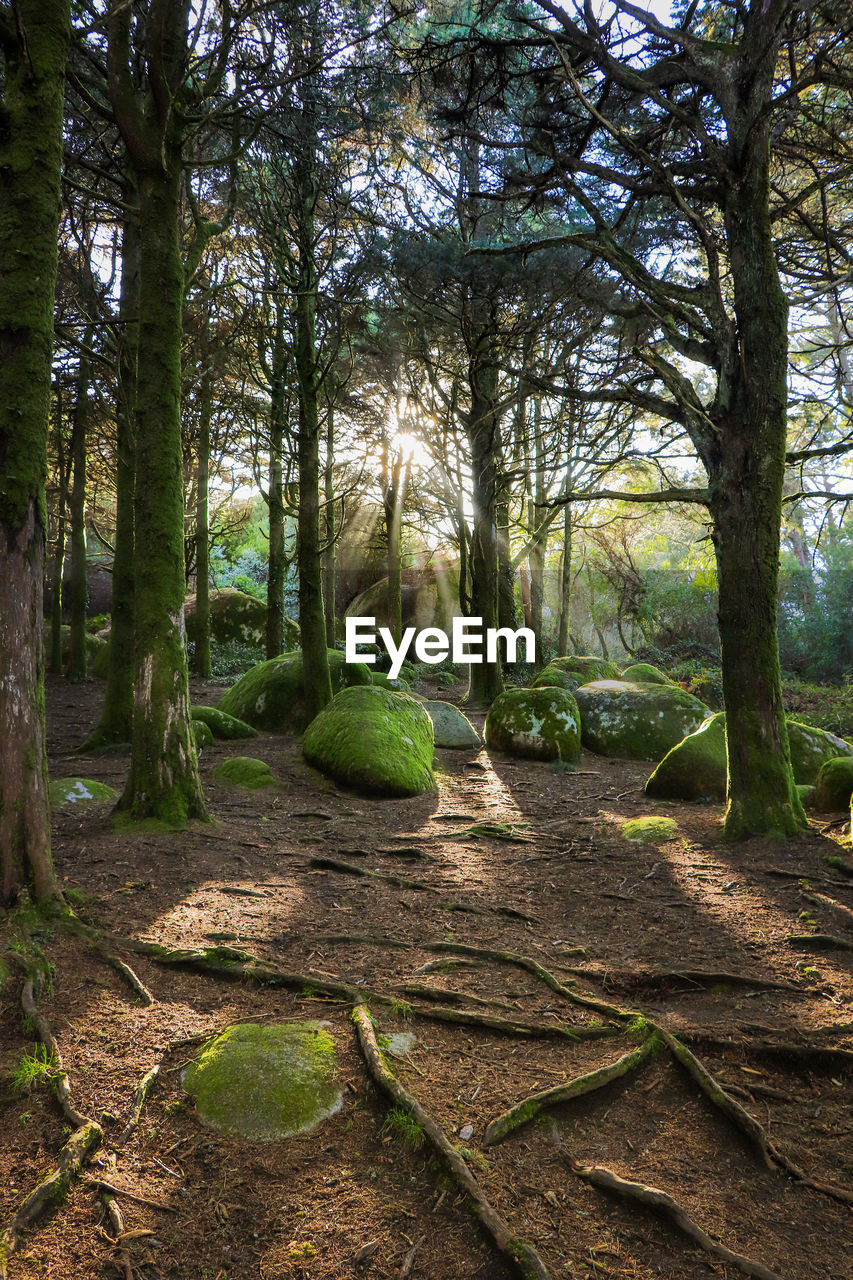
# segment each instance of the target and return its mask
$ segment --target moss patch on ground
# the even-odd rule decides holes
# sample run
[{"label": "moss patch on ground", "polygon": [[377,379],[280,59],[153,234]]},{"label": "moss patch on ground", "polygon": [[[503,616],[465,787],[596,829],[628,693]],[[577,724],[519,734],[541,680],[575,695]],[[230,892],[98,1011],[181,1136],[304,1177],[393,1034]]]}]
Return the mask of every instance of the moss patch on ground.
[{"label": "moss patch on ground", "polygon": [[194,1099],[201,1119],[221,1132],[252,1140],[273,1141],[311,1130],[341,1107],[342,1095],[337,1083],[337,1065],[334,1038],[316,1022],[279,1025],[242,1024],[228,1027],[207,1044],[184,1074],[184,1086]]},{"label": "moss patch on ground", "polygon": [[252,757],[238,756],[224,761],[216,770],[213,776],[215,780],[233,786],[252,790],[278,785],[268,765],[263,761]]},{"label": "moss patch on ground", "polygon": [[649,815],[632,819],[622,823],[621,830],[626,839],[635,842],[645,844],[660,844],[672,839],[677,835],[678,829],[677,824],[674,819],[655,815]]},{"label": "moss patch on ground", "polygon": [[51,780],[49,784],[50,801],[52,805],[57,806],[84,803],[102,803],[113,802],[118,799],[118,793],[114,788],[96,781],[74,777]]}]

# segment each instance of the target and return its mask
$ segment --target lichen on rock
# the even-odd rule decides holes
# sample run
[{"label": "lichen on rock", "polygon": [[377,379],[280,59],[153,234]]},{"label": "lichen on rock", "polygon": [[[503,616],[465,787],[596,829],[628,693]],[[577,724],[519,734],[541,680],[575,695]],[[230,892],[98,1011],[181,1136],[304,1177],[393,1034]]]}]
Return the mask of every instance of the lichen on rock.
[{"label": "lichen on rock", "polygon": [[601,679],[619,679],[619,672],[616,664],[606,659],[591,655],[567,655],[553,658],[548,665],[570,673],[577,673],[580,685]]},{"label": "lichen on rock", "polygon": [[423,705],[433,722],[435,746],[442,748],[479,750],[481,743],[479,735],[470,720],[455,705],[439,700],[424,700]]},{"label": "lichen on rock", "polygon": [[267,763],[253,757],[237,756],[224,761],[216,770],[213,776],[215,781],[225,783],[232,786],[253,790],[278,785]]},{"label": "lichen on rock", "polygon": [[52,780],[49,785],[50,801],[53,806],[59,806],[69,804],[113,802],[118,799],[118,792],[110,786],[96,781],[74,777],[66,777]]},{"label": "lichen on rock", "polygon": [[250,1140],[273,1141],[311,1130],[342,1107],[342,1095],[337,1080],[337,1064],[334,1038],[321,1024],[309,1022],[280,1025],[240,1024],[228,1027],[205,1045],[195,1062],[185,1070],[183,1082],[204,1121],[221,1132]]},{"label": "lichen on rock", "polygon": [[[218,709],[259,729],[300,732],[306,727],[309,718],[306,706],[302,654],[298,651],[292,651],[256,665],[243,675],[221,698]],[[346,663],[343,654],[335,650],[328,650],[329,663],[333,694],[348,686],[370,686],[371,678],[369,668],[363,663]]]},{"label": "lichen on rock", "polygon": [[834,734],[791,718],[787,720],[792,765],[795,783],[815,786],[821,766],[827,761],[841,757],[853,757],[853,745]]},{"label": "lichen on rock", "polygon": [[214,736],[209,726],[203,721],[193,717],[191,721],[191,726],[197,751],[203,750],[213,745],[214,740]]},{"label": "lichen on rock", "polygon": [[622,823],[621,830],[626,839],[632,842],[646,844],[660,844],[672,839],[677,835],[678,829],[676,821],[667,817],[655,815],[648,815],[635,818]]},{"label": "lichen on rock", "polygon": [[[211,592],[209,601],[211,638],[220,643],[238,641],[248,644],[261,644],[265,636],[267,609],[265,602],[234,588],[223,588]],[[189,595],[184,602],[185,629],[188,641],[197,644],[200,634],[195,595]]]},{"label": "lichen on rock", "polygon": [[581,747],[581,722],[577,704],[571,692],[555,686],[526,689],[508,689],[497,698],[489,709],[485,724],[485,739],[488,747],[516,756],[544,760],[574,761],[579,756]]},{"label": "lichen on rock", "polygon": [[580,687],[575,694],[581,717],[583,744],[592,750],[603,755],[636,759],[659,759],[686,736],[699,727],[708,715],[708,707],[677,686],[609,680],[596,680]]},{"label": "lichen on rock", "polygon": [[528,688],[557,687],[572,692],[580,685],[586,682],[586,677],[579,672],[572,673],[559,667],[554,663],[550,663],[529,682]]},{"label": "lichen on rock", "polygon": [[371,685],[343,689],[310,724],[303,739],[303,752],[308,762],[335,780],[362,792],[394,797],[417,795],[429,790],[433,784],[432,766],[434,738],[432,721],[423,704],[405,694]]}]

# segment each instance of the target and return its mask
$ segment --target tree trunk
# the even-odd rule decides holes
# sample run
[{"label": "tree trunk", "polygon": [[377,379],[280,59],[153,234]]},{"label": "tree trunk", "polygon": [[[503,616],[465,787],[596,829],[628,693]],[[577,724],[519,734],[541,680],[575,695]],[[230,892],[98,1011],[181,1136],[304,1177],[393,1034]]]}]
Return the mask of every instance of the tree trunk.
[{"label": "tree trunk", "polygon": [[51,647],[49,669],[52,674],[58,675],[62,674],[62,586],[65,557],[66,527],[66,516],[68,501],[68,466],[63,435],[63,400],[61,380],[57,378],[55,396],[55,428],[58,482],[56,519],[57,523],[56,546],[52,573]]},{"label": "tree trunk", "polygon": [[26,886],[40,905],[59,896],[50,855],[50,821],[45,750],[43,635],[43,577],[45,546],[45,482],[51,394],[51,361],[62,140],[64,70],[70,34],[68,0],[17,0],[15,32],[7,38],[0,106],[3,124],[0,134],[0,349],[0,738],[3,748],[0,790],[0,901],[9,905]]},{"label": "tree trunk", "polygon": [[[110,640],[104,701],[99,720],[82,749],[89,750],[111,743],[126,743],[131,741],[133,711],[135,606],[134,509],[136,430],[135,426],[138,343],[140,240],[138,213],[127,213],[122,232],[122,269],[120,290],[117,365],[116,435],[116,501],[115,546],[113,562]],[[135,209],[137,204],[136,189],[128,182],[124,195],[125,204]]]},{"label": "tree trunk", "polygon": [[[478,366],[472,362],[471,377],[471,410],[468,432],[471,454],[473,527],[470,554],[471,598],[471,616],[481,618],[484,630],[498,628],[499,610],[499,575],[496,512],[497,470],[497,426],[494,413],[494,397],[497,374],[493,366]],[[491,703],[503,690],[500,655],[495,662],[472,663],[470,667],[468,699],[473,703]]]},{"label": "tree trunk", "polygon": [[572,519],[572,503],[566,502],[564,509],[563,536],[563,550],[561,568],[561,580],[559,629],[557,646],[559,655],[566,655],[568,651],[570,628],[571,593],[572,577],[572,536],[573,532]]},{"label": "tree trunk", "polygon": [[[195,672],[203,678],[210,678],[212,672],[211,657],[210,609],[209,483],[210,461],[210,433],[212,410],[212,373],[209,343],[205,340],[202,344],[202,369],[199,393],[199,431],[196,509],[196,620],[198,637],[195,652]],[[209,323],[209,317],[205,317],[205,324]]]},{"label": "tree trunk", "polygon": [[182,308],[184,283],[179,234],[181,156],[167,144],[165,169],[139,175],[141,241],[139,315],[139,360],[137,378],[137,475],[145,481],[137,484],[135,497],[136,657],[132,748],[129,778],[119,807],[133,819],[155,819],[178,828],[191,818],[207,818],[190,723],[183,606],[185,591],[182,460],[180,421]]},{"label": "tree trunk", "polygon": [[328,407],[326,438],[326,455],[324,475],[324,485],[325,545],[323,553],[323,592],[326,628],[326,641],[328,649],[334,648],[337,640],[336,625],[336,599],[335,502],[333,469],[334,465],[334,406],[330,403]]},{"label": "tree trunk", "polygon": [[[75,387],[75,402],[72,417],[71,445],[72,486],[69,511],[71,556],[70,561],[70,643],[67,676],[71,682],[85,681],[87,674],[86,634],[87,586],[86,537],[87,435],[91,371],[91,362],[85,353],[81,353]],[[92,338],[91,330],[87,329],[84,338],[85,345],[90,346]]]},{"label": "tree trunk", "polygon": [[402,637],[402,512],[405,484],[403,477],[408,475],[400,451],[391,457],[390,446],[383,448],[383,468],[387,477],[384,496],[384,507],[387,543],[386,561],[387,575],[387,598],[386,605],[389,629],[393,637],[395,645],[399,645]]},{"label": "tree trunk", "polygon": [[269,547],[267,594],[266,655],[268,659],[278,656],[284,649],[284,595],[286,571],[285,536],[285,514],[283,490],[283,458],[285,418],[285,392],[286,350],[284,336],[284,302],[277,296],[274,301],[275,310],[275,325],[271,363],[270,440],[268,492]]}]

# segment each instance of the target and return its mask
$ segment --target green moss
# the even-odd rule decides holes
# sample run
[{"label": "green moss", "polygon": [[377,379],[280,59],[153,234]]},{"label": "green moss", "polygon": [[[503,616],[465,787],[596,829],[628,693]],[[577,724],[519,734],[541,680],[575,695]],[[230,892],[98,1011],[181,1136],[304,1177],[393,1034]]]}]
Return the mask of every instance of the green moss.
[{"label": "green moss", "polygon": [[409,682],[401,677],[393,679],[385,672],[371,671],[371,683],[376,686],[388,688],[394,691],[403,692],[410,692],[410,686]]},{"label": "green moss", "polygon": [[425,1139],[425,1134],[421,1125],[405,1110],[401,1107],[394,1107],[387,1113],[382,1129],[398,1137],[405,1146],[412,1150],[418,1150],[423,1146]]},{"label": "green moss", "polygon": [[193,721],[202,722],[210,729],[213,738],[224,740],[242,740],[257,737],[257,730],[245,722],[225,713],[221,709],[205,706],[192,706],[191,711],[191,717]]},{"label": "green moss", "polygon": [[564,671],[578,674],[580,684],[603,679],[619,679],[618,667],[608,660],[592,655],[568,655],[552,659],[549,665]]},{"label": "green moss", "polygon": [[253,790],[278,785],[269,767],[264,761],[251,757],[237,756],[224,761],[216,770],[213,776],[216,781],[237,787]]},{"label": "green moss", "polygon": [[535,759],[573,761],[580,753],[581,722],[575,697],[568,690],[548,686],[534,689],[509,689],[499,696],[490,707],[485,724],[485,741],[489,747],[512,755]]},{"label": "green moss", "polygon": [[551,663],[535,676],[529,683],[530,688],[557,687],[572,692],[581,684],[585,682],[579,671],[573,674]]},{"label": "green moss", "polygon": [[853,745],[834,734],[788,717],[788,730],[792,767],[796,784],[815,785],[821,766],[827,761],[844,756],[853,757]]},{"label": "green moss", "polygon": [[100,782],[74,777],[51,780],[49,787],[51,805],[57,806],[84,803],[99,803],[114,802],[118,797],[118,792],[113,788]]},{"label": "green moss", "polygon": [[[262,644],[265,638],[267,609],[265,602],[233,588],[224,588],[210,595],[210,638],[219,643],[224,643],[237,641],[249,644]],[[188,642],[198,644],[200,632],[197,616],[195,596],[188,596],[184,605],[186,633]]]},{"label": "green moss", "polygon": [[336,1082],[337,1063],[333,1036],[316,1023],[280,1025],[241,1024],[227,1028],[206,1045],[184,1076],[184,1086],[195,1100],[201,1118],[221,1132],[255,1140],[272,1141],[308,1131],[340,1108],[341,1094]]},{"label": "green moss", "polygon": [[725,730],[725,716],[720,713],[707,719],[695,732],[688,735],[665,755],[646,782],[645,792],[652,796],[690,800],[707,799],[722,801],[725,797],[727,776]]},{"label": "green moss", "polygon": [[813,810],[817,808],[816,799],[816,787],[805,785],[797,785],[796,788],[801,804],[805,810]]},{"label": "green moss", "polygon": [[[290,652],[257,665],[247,672],[221,699],[218,709],[257,728],[278,731],[303,731],[309,718],[306,700],[302,655],[298,652]],[[329,649],[328,654],[333,694],[351,686],[371,686],[371,678],[369,668],[363,663],[346,664],[343,653]]]},{"label": "green moss", "polygon": [[371,686],[344,689],[312,722],[304,735],[303,752],[308,762],[338,781],[366,793],[393,796],[417,795],[432,788],[433,725],[422,704],[405,694]]},{"label": "green moss", "polygon": [[626,668],[621,674],[620,679],[631,682],[670,685],[674,683],[667,675],[651,664],[645,663],[637,663]]},{"label": "green moss", "polygon": [[192,717],[191,726],[196,747],[200,751],[213,745],[214,740],[214,736],[208,725],[202,721]]},{"label": "green moss", "polygon": [[826,761],[820,768],[815,785],[815,807],[821,811],[830,812],[846,810],[850,807],[853,796],[853,757],[841,757]]},{"label": "green moss", "polygon": [[599,680],[580,687],[575,694],[581,717],[583,742],[589,749],[604,755],[637,759],[660,759],[674,746],[700,726],[708,714],[708,708],[677,686],[610,680]]},{"label": "green moss", "polygon": [[660,844],[672,839],[676,836],[678,829],[677,824],[673,819],[655,815],[648,815],[629,820],[622,824],[621,829],[625,838],[631,841],[646,844]]}]

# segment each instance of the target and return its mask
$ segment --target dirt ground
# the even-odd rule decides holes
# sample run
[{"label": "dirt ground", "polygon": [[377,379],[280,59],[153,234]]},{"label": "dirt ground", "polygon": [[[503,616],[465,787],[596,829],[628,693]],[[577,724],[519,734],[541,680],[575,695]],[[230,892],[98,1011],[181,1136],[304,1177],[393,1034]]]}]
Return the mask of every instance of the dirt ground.
[{"label": "dirt ground", "polygon": [[[650,766],[584,754],[576,770],[488,755],[438,750],[436,792],[411,800],[374,800],[347,792],[304,765],[296,738],[264,734],[251,743],[217,743],[200,758],[213,823],[175,834],[116,834],[107,806],[67,807],[54,817],[54,856],[62,884],[83,894],[78,915],[104,932],[156,998],[145,1008],[85,940],[56,927],[37,938],[56,974],[39,1007],[54,1029],[78,1110],[104,1124],[104,1143],[60,1210],[27,1234],[9,1266],[10,1277],[91,1280],[119,1275],[126,1280],[341,1280],[345,1277],[502,1280],[519,1273],[477,1222],[468,1199],[429,1145],[411,1146],[369,1073],[351,1019],[352,1000],[329,999],[322,986],[336,979],[395,1000],[367,999],[380,1032],[411,1031],[415,1046],[387,1063],[465,1157],[483,1193],[513,1235],[531,1244],[554,1279],[732,1280],[744,1271],[705,1252],[661,1216],[587,1182],[575,1166],[597,1166],[667,1192],[710,1237],[786,1280],[849,1280],[853,1273],[853,1029],[852,950],[803,950],[790,939],[813,932],[852,938],[853,879],[824,862],[829,853],[850,858],[842,826],[783,844],[722,842],[719,806],[649,801],[641,791]],[[337,1042],[345,1104],[313,1132],[278,1144],[223,1138],[202,1123],[181,1087],[181,1072],[207,1036],[238,1020],[325,1019]],[[637,1035],[595,1008],[573,1002],[511,957],[533,959],[571,991],[639,1012],[681,1038],[804,1176],[767,1162],[668,1051],[658,1052],[637,1072],[581,1098],[547,1108],[496,1146],[484,1146],[486,1124],[525,1097],[609,1064],[637,1045]],[[64,1140],[62,1118],[46,1085],[16,1094],[10,1078],[33,1039],[22,1022],[18,979],[6,982],[0,1024],[0,1228],[54,1163]],[[126,756],[71,754],[97,716],[101,684],[48,688],[50,775],[79,775],[122,786]],[[122,945],[123,938],[194,950],[224,943],[305,981],[285,988],[159,963]],[[212,772],[227,755],[262,757],[281,784],[274,790],[244,793],[213,783]],[[675,818],[677,836],[658,846],[628,843],[619,824],[643,813]],[[140,1079],[158,1063],[161,1072],[129,1140],[119,1143]],[[125,1234],[118,1242],[93,1178],[118,1186]],[[498,1017],[504,1028],[441,1020],[441,1008]],[[193,701],[216,704],[221,689],[197,684]],[[573,1041],[557,1027],[612,1033]],[[513,954],[509,959],[462,952],[465,947]]]}]

